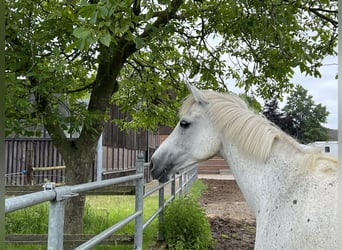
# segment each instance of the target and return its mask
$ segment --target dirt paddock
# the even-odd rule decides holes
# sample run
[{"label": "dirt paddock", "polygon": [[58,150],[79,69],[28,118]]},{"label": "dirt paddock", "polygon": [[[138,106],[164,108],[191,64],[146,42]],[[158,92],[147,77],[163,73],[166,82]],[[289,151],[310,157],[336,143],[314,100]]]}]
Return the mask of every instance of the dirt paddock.
[{"label": "dirt paddock", "polygon": [[208,189],[202,195],[200,201],[201,206],[205,209],[210,222],[212,234],[216,242],[214,250],[225,250],[230,249],[234,250],[243,249],[254,249],[255,233],[255,219],[246,203],[242,194],[235,181],[234,180],[201,179],[207,185]]}]

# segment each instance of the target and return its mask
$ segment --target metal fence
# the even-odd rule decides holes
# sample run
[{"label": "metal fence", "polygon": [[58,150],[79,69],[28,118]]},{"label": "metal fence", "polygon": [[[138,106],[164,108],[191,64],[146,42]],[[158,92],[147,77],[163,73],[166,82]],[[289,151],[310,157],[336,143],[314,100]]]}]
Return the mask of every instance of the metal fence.
[{"label": "metal fence", "polygon": [[[5,213],[9,213],[17,210],[48,201],[50,202],[49,209],[49,214],[48,237],[47,241],[48,249],[63,249],[64,225],[64,208],[65,200],[76,196],[81,193],[108,186],[132,181],[136,181],[135,209],[134,213],[110,227],[100,233],[76,248],[77,249],[89,249],[104,240],[116,231],[131,221],[135,219],[134,249],[142,249],[143,237],[143,230],[158,216],[162,219],[163,208],[168,203],[175,198],[176,194],[181,194],[188,191],[193,181],[197,179],[197,166],[195,165],[172,177],[169,182],[157,186],[144,193],[144,155],[139,153],[136,163],[136,174],[128,176],[77,185],[71,186],[54,187],[52,184],[45,185],[45,190],[38,192],[6,199],[5,202]],[[158,191],[159,193],[159,207],[152,216],[143,223],[143,199]],[[164,202],[164,196],[165,186],[171,184],[171,195],[169,199]],[[161,232],[159,232],[159,239],[163,238]],[[176,190],[176,182],[178,182],[178,187]]]}]

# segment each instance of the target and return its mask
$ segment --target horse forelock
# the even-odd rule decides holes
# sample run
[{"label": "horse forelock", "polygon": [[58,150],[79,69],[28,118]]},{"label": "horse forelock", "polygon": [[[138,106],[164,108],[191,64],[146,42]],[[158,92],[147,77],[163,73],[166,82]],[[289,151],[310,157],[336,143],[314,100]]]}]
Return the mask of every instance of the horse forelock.
[{"label": "horse forelock", "polygon": [[[275,139],[282,139],[287,141],[294,147],[303,152],[307,151],[300,147],[300,144],[291,137],[286,134],[270,121],[251,110],[248,106],[241,98],[234,94],[226,93],[221,93],[205,90],[200,90],[208,102],[206,113],[213,122],[214,126],[225,135],[224,136],[229,139],[243,152],[256,160],[265,162],[269,156]],[[184,101],[180,111],[180,116],[182,116],[190,110],[195,101],[191,94]]]}]

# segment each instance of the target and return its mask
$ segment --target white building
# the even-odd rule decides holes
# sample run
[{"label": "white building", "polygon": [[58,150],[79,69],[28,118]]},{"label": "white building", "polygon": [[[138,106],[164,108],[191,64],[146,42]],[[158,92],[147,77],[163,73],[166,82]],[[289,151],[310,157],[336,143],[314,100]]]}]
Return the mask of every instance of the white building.
[{"label": "white building", "polygon": [[308,145],[316,147],[321,149],[321,151],[323,154],[327,154],[332,156],[336,158],[337,160],[338,156],[338,141],[319,141],[312,143],[308,144]]}]

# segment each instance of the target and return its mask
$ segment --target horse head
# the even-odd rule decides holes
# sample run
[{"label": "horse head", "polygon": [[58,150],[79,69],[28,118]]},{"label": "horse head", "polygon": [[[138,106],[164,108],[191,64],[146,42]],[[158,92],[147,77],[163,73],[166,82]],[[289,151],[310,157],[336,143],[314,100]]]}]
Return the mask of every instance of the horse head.
[{"label": "horse head", "polygon": [[207,101],[200,91],[192,85],[187,85],[191,93],[185,101],[188,107],[184,108],[184,103],[180,115],[181,117],[177,125],[169,136],[160,146],[153,155],[151,159],[152,177],[159,180],[161,182],[165,182],[169,179],[169,175],[198,162],[209,159],[218,153],[221,145],[220,136],[217,130],[213,127],[211,122],[206,113],[207,106],[209,105]]}]

